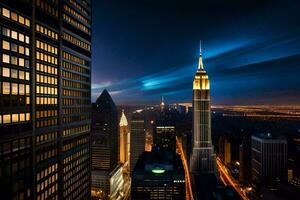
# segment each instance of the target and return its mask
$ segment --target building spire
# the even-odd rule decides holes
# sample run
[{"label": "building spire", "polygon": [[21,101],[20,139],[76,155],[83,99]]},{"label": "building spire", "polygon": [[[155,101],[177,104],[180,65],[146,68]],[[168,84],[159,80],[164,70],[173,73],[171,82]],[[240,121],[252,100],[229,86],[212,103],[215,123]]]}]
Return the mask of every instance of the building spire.
[{"label": "building spire", "polygon": [[200,41],[200,53],[198,66],[198,70],[202,70],[201,69],[203,70],[203,64],[202,57],[202,53],[201,40]]}]

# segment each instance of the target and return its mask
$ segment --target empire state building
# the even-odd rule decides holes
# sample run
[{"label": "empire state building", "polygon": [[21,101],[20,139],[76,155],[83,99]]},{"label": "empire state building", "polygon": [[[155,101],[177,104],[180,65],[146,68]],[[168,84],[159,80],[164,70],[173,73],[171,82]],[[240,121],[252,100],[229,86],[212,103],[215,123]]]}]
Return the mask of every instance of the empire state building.
[{"label": "empire state building", "polygon": [[200,46],[200,54],[197,72],[196,72],[193,83],[193,138],[193,145],[192,154],[190,162],[190,172],[195,174],[202,173],[215,173],[215,156],[211,138],[211,113],[210,90],[210,85],[208,76],[206,72],[203,67],[201,44]]}]

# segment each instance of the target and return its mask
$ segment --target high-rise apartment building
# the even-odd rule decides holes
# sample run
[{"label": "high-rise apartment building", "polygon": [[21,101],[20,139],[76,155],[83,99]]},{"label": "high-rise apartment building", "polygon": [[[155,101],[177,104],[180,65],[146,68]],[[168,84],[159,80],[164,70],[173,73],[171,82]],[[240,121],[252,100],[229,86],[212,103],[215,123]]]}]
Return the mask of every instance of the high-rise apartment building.
[{"label": "high-rise apartment building", "polygon": [[91,94],[90,83],[91,59],[91,0],[85,0],[77,1],[73,0],[1,0],[0,5],[0,110],[0,159],[0,196],[6,199],[75,199],[90,198],[90,99]]},{"label": "high-rise apartment building", "polygon": [[145,139],[146,141],[145,134],[145,122],[143,114],[138,112],[134,112],[136,113],[133,113],[131,118],[130,145],[130,172],[132,172],[135,166],[138,159],[142,154],[145,150]]}]

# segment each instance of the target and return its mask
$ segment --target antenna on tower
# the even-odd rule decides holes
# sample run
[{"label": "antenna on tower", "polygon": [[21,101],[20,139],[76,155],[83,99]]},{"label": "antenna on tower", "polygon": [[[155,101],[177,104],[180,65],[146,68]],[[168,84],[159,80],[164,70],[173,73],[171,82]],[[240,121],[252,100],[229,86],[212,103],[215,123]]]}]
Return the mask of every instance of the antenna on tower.
[{"label": "antenna on tower", "polygon": [[202,50],[201,43],[201,39],[200,41],[200,55],[202,55]]}]

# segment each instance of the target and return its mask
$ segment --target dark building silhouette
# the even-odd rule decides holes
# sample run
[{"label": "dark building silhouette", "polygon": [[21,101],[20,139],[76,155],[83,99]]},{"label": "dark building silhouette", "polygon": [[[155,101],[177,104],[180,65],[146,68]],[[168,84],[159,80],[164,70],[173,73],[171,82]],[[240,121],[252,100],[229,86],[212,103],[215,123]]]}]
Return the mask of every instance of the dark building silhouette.
[{"label": "dark building silhouette", "polygon": [[57,0],[52,1],[42,0],[31,1],[27,0],[0,0],[0,39],[1,43],[0,52],[0,146],[0,197],[6,199],[88,199],[90,195],[90,173],[91,169],[90,160],[90,101],[91,87],[90,83],[91,61],[91,1]]},{"label": "dark building silhouette", "polygon": [[287,143],[286,139],[276,137],[269,133],[262,134],[256,135],[251,137],[251,141],[252,157],[251,163],[252,171],[251,169],[252,177],[252,181],[254,188],[254,192],[256,196],[260,196],[262,193],[261,188],[266,186],[270,186],[277,185],[278,182],[285,182],[287,179]]},{"label": "dark building silhouette", "polygon": [[239,160],[240,164],[239,169],[239,179],[240,183],[245,184],[247,185],[251,183],[251,140],[250,136],[245,136],[242,141],[242,143],[239,148]]},{"label": "dark building silhouette", "polygon": [[101,190],[108,194],[110,190],[109,182],[110,174],[115,168],[118,164],[119,157],[119,148],[118,113],[117,108],[107,90],[104,90],[93,105],[92,114],[92,129],[91,133],[92,137],[92,190],[96,191]]},{"label": "dark building silhouette", "polygon": [[134,200],[165,199],[181,200],[185,199],[185,178],[183,166],[179,155],[169,151],[158,150],[154,150],[151,152],[144,152],[138,161],[134,169],[132,176],[131,198]]},{"label": "dark building silhouette", "polygon": [[145,150],[145,139],[146,141],[145,134],[145,122],[144,118],[143,113],[136,112],[132,114],[131,121],[130,141],[130,172],[132,172],[138,160],[139,156],[143,155],[142,154]]}]

